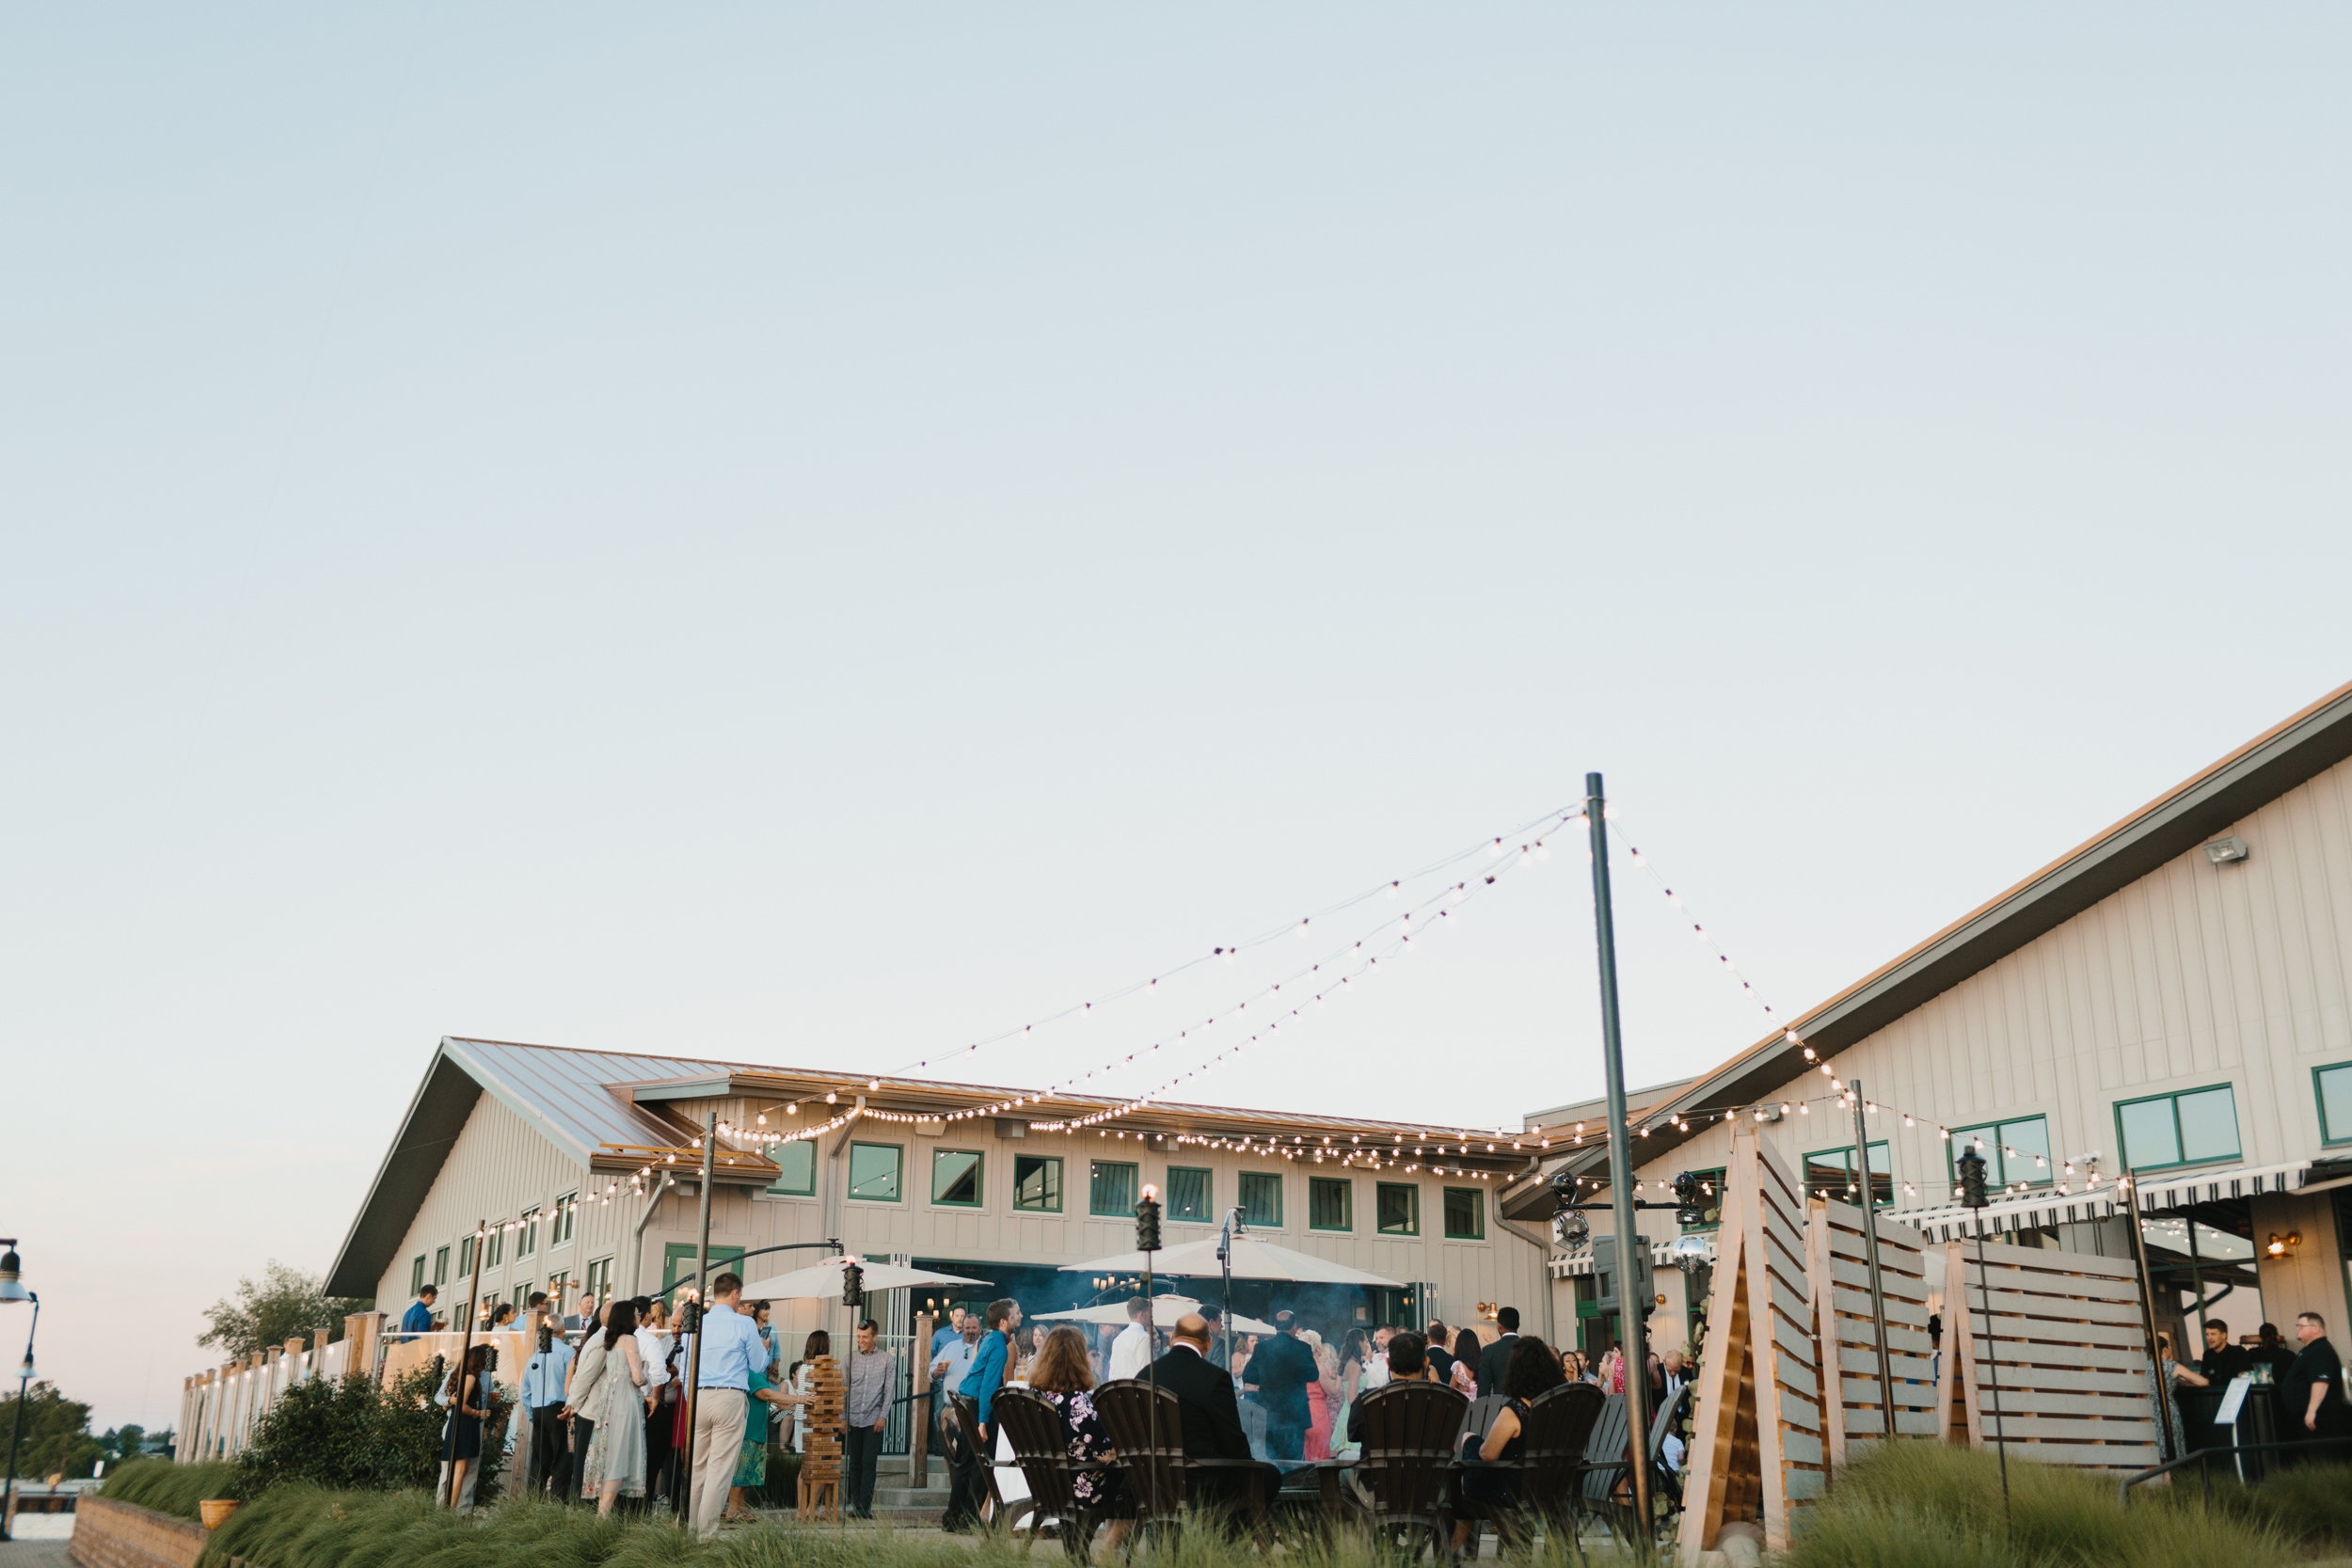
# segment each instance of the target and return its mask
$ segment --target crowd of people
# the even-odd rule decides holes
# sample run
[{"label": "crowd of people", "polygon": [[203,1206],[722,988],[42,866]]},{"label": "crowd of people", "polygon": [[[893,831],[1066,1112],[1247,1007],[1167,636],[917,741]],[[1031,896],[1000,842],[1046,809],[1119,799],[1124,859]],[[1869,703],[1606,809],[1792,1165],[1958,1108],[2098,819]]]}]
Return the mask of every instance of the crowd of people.
[{"label": "crowd of people", "polygon": [[[2232,1342],[2227,1321],[2208,1315],[2202,1324],[2203,1353],[2194,1361],[2178,1360],[2169,1332],[2157,1333],[2158,1351],[2185,1452],[2232,1444],[2216,1432],[2223,1394],[2233,1380],[2246,1376],[2250,1386],[2271,1389],[2275,1440],[2284,1442],[2352,1438],[2352,1407],[2344,1397],[2341,1358],[2326,1337],[2324,1319],[2317,1313],[2303,1313],[2296,1321],[2296,1346],[2288,1346],[2275,1324],[2265,1323],[2248,1343]],[[2290,1464],[2297,1457],[2290,1452],[2281,1457]]]}]

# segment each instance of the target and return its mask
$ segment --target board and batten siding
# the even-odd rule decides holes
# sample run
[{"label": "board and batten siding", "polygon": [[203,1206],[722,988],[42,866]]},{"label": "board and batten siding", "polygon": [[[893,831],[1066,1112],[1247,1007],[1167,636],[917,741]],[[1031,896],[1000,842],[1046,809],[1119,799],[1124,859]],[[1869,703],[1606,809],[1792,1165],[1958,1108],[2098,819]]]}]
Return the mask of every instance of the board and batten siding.
[{"label": "board and batten siding", "polygon": [[[2229,1083],[2234,1089],[2242,1158],[2225,1164],[2269,1165],[2314,1157],[2324,1148],[2311,1072],[2318,1064],[2352,1059],[2352,760],[2312,777],[2229,828],[2249,846],[2249,859],[2215,866],[2199,848],[2174,859],[1832,1058],[1835,1070],[1883,1107],[1870,1131],[1892,1146],[1899,1208],[1930,1205],[1949,1194],[1946,1148],[1935,1128],[2045,1115],[2056,1160],[2100,1150],[2106,1176],[2121,1170],[2114,1103],[2144,1095]],[[1852,1139],[1851,1113],[1819,1104],[1762,1130],[1774,1148],[1791,1160]],[[1639,1172],[1645,1182],[1724,1163],[1729,1131],[1721,1120]],[[1786,1098],[1831,1092],[1818,1069],[1788,1085]],[[1672,1235],[1671,1216],[1645,1212],[1646,1234]]]}]

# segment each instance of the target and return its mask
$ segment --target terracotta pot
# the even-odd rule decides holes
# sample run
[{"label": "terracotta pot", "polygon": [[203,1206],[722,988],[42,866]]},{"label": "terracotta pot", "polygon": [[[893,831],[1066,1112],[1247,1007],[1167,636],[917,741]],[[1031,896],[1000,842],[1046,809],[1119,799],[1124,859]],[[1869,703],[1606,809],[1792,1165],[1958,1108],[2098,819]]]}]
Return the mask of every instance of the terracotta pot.
[{"label": "terracotta pot", "polygon": [[208,1529],[217,1528],[240,1505],[239,1501],[231,1499],[214,1499],[199,1501],[199,1511],[202,1524]]}]

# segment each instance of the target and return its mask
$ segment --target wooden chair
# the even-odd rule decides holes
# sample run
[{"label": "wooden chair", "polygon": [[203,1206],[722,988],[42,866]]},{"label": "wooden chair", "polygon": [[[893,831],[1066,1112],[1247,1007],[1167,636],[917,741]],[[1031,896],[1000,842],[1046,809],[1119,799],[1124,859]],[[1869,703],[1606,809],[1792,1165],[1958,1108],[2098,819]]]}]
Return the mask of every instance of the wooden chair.
[{"label": "wooden chair", "polygon": [[1032,1506],[1025,1502],[1008,1507],[997,1482],[993,1444],[982,1439],[976,1398],[959,1393],[948,1394],[945,1413],[952,1417],[956,1442],[968,1445],[973,1450],[983,1490],[982,1508],[984,1524],[1017,1528],[1021,1518]]},{"label": "wooden chair", "polygon": [[[1594,1429],[1601,1418],[1608,1399],[1596,1385],[1569,1382],[1546,1391],[1531,1402],[1522,1424],[1523,1445],[1518,1465],[1518,1508],[1541,1519],[1555,1540],[1565,1530],[1581,1559],[1582,1551],[1574,1518],[1577,1483]],[[1515,1520],[1509,1529],[1518,1529]]]},{"label": "wooden chair", "polygon": [[1145,1379],[1123,1379],[1102,1385],[1093,1391],[1094,1403],[1127,1476],[1127,1492],[1136,1510],[1137,1528],[1172,1529],[1179,1528],[1185,1510],[1197,1500],[1200,1479],[1213,1472],[1239,1469],[1248,1478],[1242,1520],[1263,1539],[1268,1513],[1264,1468],[1255,1461],[1194,1459],[1184,1454],[1181,1403],[1172,1389],[1153,1388]]},{"label": "wooden chair", "polygon": [[[1574,1507],[1587,1514],[1606,1521],[1620,1539],[1630,1540],[1641,1522],[1634,1518],[1629,1473],[1633,1459],[1626,1396],[1609,1395],[1586,1444],[1583,1460],[1575,1468],[1579,1476]],[[1675,1399],[1663,1402],[1654,1415],[1641,1462],[1648,1466],[1652,1496],[1666,1497],[1670,1513],[1679,1510],[1679,1479],[1664,1469],[1661,1461],[1664,1439],[1675,1430],[1692,1394],[1693,1386],[1687,1383]]]},{"label": "wooden chair", "polygon": [[1089,1562],[1093,1533],[1104,1512],[1101,1504],[1083,1501],[1077,1495],[1076,1482],[1081,1474],[1115,1474],[1119,1466],[1111,1462],[1073,1460],[1070,1456],[1068,1438],[1059,1411],[1045,1397],[1024,1387],[999,1389],[992,1408],[1011,1448],[1031,1496],[1034,1526],[1025,1547],[1031,1548],[1048,1517],[1058,1520],[1060,1540],[1073,1562]]},{"label": "wooden chair", "polygon": [[1434,1545],[1440,1554],[1448,1547],[1453,1523],[1448,1486],[1456,1438],[1470,1403],[1463,1394],[1444,1385],[1418,1381],[1390,1384],[1363,1396],[1359,1404],[1361,1454],[1356,1473],[1369,1497],[1369,1524],[1382,1541],[1402,1546],[1408,1560],[1418,1558],[1425,1545]]}]

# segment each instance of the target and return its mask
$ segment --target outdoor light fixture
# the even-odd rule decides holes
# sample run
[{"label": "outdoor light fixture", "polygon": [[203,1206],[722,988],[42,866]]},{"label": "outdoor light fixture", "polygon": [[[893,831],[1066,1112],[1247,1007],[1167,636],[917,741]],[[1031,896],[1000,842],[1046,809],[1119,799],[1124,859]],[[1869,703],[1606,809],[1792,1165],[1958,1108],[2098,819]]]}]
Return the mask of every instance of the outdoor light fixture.
[{"label": "outdoor light fixture", "polygon": [[862,1267],[852,1256],[845,1259],[843,1274],[842,1305],[855,1308],[863,1304],[865,1293]]},{"label": "outdoor light fixture", "polygon": [[2269,1234],[2265,1250],[2267,1256],[2273,1259],[2282,1259],[2299,1245],[2300,1240],[2299,1232],[2291,1231],[2283,1237],[2275,1232]]},{"label": "outdoor light fixture", "polygon": [[2241,836],[2232,835],[2203,846],[2203,851],[2209,863],[2217,865],[2249,859],[2250,848]]}]

